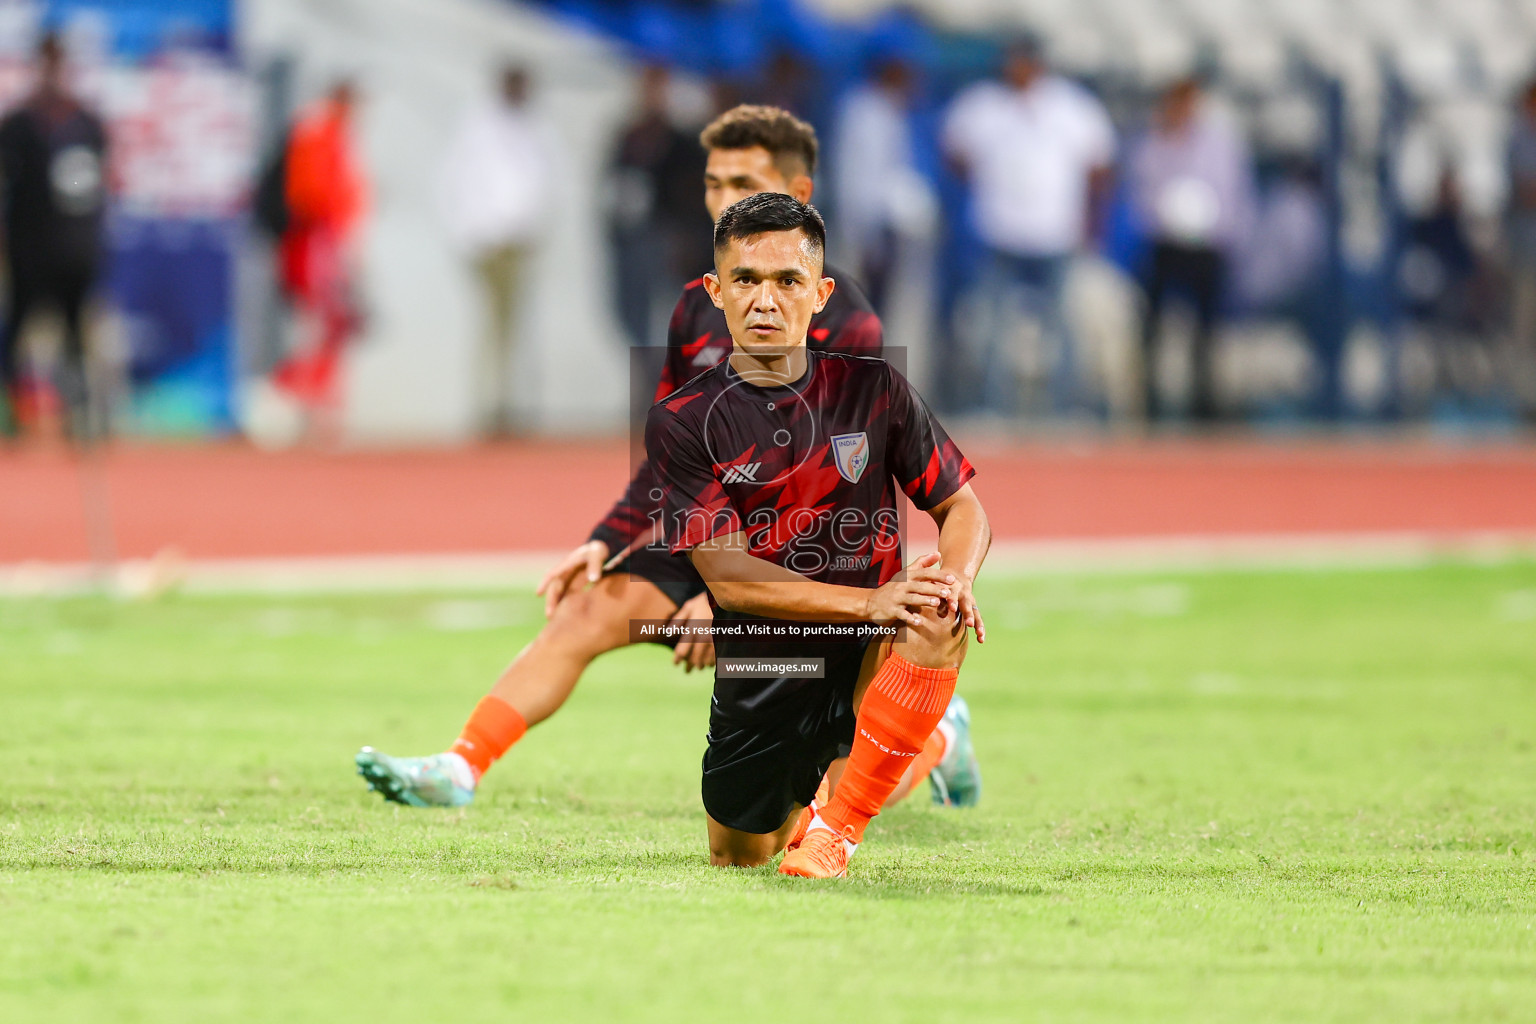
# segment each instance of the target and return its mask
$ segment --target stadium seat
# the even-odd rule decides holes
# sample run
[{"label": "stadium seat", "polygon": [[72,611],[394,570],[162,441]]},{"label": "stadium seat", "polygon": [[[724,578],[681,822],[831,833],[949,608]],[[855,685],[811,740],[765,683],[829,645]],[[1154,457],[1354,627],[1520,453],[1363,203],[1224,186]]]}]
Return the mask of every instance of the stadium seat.
[{"label": "stadium seat", "polygon": [[1496,97],[1508,96],[1529,78],[1536,67],[1536,50],[1529,29],[1509,29],[1473,38],[1472,46],[1485,89]]},{"label": "stadium seat", "polygon": [[1132,56],[1135,71],[1140,81],[1146,86],[1157,87],[1195,69],[1196,45],[1192,36],[1168,26],[1144,26],[1126,40],[1128,53]]},{"label": "stadium seat", "polygon": [[1250,23],[1213,42],[1220,57],[1221,68],[1235,87],[1258,93],[1268,93],[1279,89],[1283,83],[1287,67],[1287,56],[1283,42],[1272,34],[1262,33]]},{"label": "stadium seat", "polygon": [[1466,83],[1459,51],[1453,38],[1425,33],[1400,36],[1391,48],[1393,66],[1412,95],[1422,100],[1445,99],[1457,93]]},{"label": "stadium seat", "polygon": [[1056,64],[1069,74],[1089,76],[1097,74],[1107,69],[1114,62],[1111,48],[1103,32],[1084,22],[1077,21],[1057,26],[1048,36],[1051,54]]}]

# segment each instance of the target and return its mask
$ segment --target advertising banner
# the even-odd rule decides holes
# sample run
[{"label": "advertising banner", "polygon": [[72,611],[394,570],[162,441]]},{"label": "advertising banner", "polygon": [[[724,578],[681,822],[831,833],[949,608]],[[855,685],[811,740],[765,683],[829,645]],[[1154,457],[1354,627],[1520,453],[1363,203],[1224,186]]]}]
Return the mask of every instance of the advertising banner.
[{"label": "advertising banner", "polygon": [[119,428],[130,433],[207,434],[233,429],[232,395],[235,381],[234,277],[254,159],[254,96],[236,56],[233,0],[0,0],[0,104],[9,110],[33,89],[32,53],[44,32],[56,32],[66,45],[72,90],[106,122],[108,137],[107,267],[98,289],[106,312],[100,323],[116,343],[118,364],[127,386],[115,409]]}]

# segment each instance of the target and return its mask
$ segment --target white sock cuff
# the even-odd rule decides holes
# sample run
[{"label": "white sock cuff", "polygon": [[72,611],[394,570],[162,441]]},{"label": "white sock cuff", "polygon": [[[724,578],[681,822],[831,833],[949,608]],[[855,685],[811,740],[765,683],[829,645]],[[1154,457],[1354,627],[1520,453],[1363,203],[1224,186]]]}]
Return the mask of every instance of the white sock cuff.
[{"label": "white sock cuff", "polygon": [[462,755],[455,751],[449,751],[445,754],[449,768],[456,784],[464,788],[472,790],[476,788],[477,782],[473,768]]},{"label": "white sock cuff", "polygon": [[[807,828],[807,833],[816,829],[822,829],[835,832],[836,830],[822,819],[819,813],[815,813],[812,820]],[[851,856],[859,844],[844,837],[843,842],[847,854]]]}]

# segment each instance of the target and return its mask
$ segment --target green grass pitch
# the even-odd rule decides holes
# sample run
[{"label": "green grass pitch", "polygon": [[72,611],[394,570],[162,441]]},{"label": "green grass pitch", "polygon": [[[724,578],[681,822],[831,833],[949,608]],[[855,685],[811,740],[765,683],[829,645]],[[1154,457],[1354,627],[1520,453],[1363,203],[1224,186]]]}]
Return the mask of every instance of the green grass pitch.
[{"label": "green grass pitch", "polygon": [[85,599],[0,602],[0,1021],[455,1021],[459,1020],[1184,1021],[1536,1020],[1536,562],[1384,570],[989,577],[978,587],[992,635],[962,672],[988,788],[975,812],[942,811],[916,799],[877,820],[846,881],[814,883],[706,866],[697,779],[707,707],[707,681],[673,671],[656,647],[603,658],[565,711],[518,746],[465,811],[425,812],[383,804],[352,774],[351,755],[365,742],[399,754],[439,750],[540,617],[537,600],[520,593],[278,597],[175,596],[144,605]]}]

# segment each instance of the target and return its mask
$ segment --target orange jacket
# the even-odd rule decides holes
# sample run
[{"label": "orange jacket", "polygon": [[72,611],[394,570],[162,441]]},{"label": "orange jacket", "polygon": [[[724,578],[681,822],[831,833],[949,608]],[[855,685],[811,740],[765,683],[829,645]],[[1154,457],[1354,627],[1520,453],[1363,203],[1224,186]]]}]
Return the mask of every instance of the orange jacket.
[{"label": "orange jacket", "polygon": [[352,145],[347,111],[333,101],[325,100],[313,106],[295,122],[288,145],[285,195],[294,225],[298,229],[324,225],[344,237],[354,228],[366,211],[368,200],[368,183]]}]

